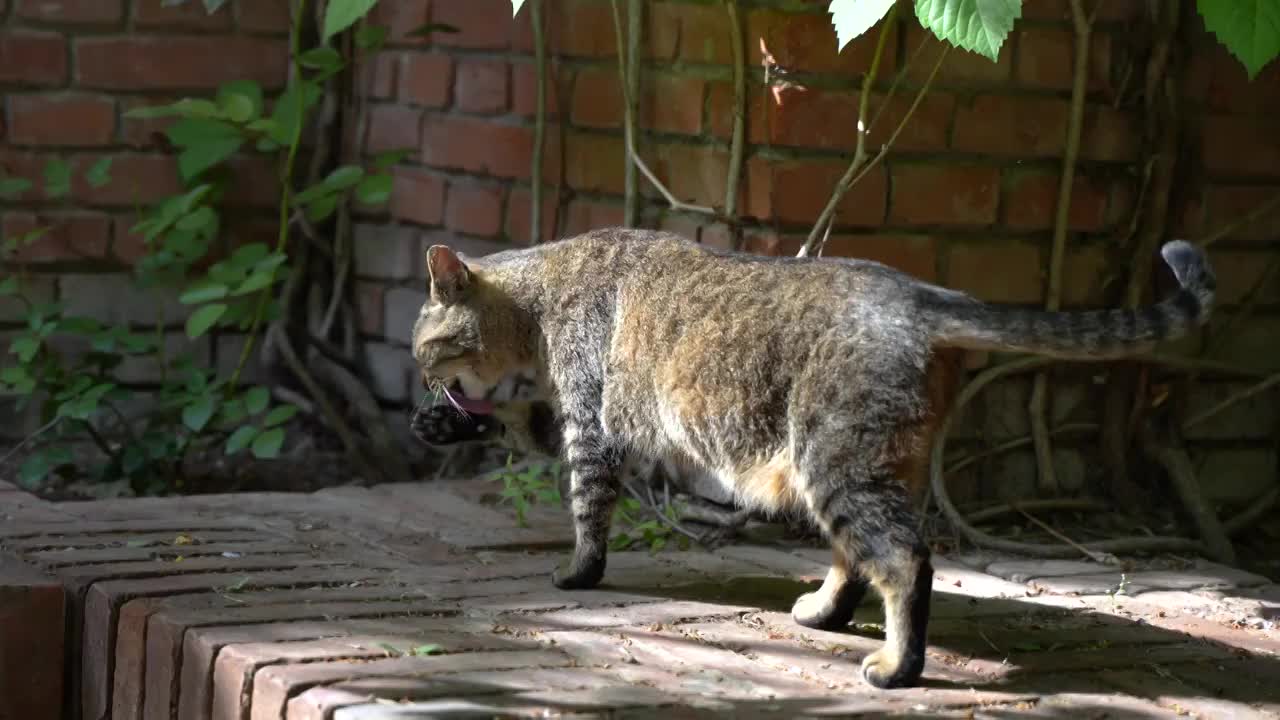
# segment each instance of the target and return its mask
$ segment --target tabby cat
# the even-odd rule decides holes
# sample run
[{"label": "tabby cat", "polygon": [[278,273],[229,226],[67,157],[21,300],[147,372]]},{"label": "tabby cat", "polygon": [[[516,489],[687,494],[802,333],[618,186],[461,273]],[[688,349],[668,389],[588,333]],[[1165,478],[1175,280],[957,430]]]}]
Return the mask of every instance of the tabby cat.
[{"label": "tabby cat", "polygon": [[[1048,312],[985,304],[959,292],[932,285],[880,264],[863,260],[762,257],[717,250],[662,232],[606,228],[549,244],[467,259],[439,244],[428,249],[429,294],[412,331],[412,350],[425,384],[442,392],[453,407],[471,417],[507,413],[502,422],[474,433],[501,433],[522,422],[511,436],[562,457],[570,469],[570,498],[576,543],[570,561],[552,575],[559,588],[589,588],[599,583],[605,570],[607,538],[623,460],[630,454],[671,459],[716,475],[745,506],[806,512],[831,542],[834,559],[820,590],[799,597],[791,612],[796,623],[816,629],[846,626],[869,583],[884,602],[886,643],[862,661],[863,678],[880,689],[914,685],[923,670],[932,578],[929,549],[916,529],[905,477],[920,460],[938,410],[930,398],[930,373],[947,348],[1029,352],[1071,359],[1100,359],[1139,352],[1206,322],[1213,300],[1215,280],[1201,249],[1183,241],[1169,242],[1160,252],[1181,286],[1168,300],[1136,310]],[[529,423],[536,406],[497,409],[483,397],[505,377],[519,371],[536,373],[556,418]],[[428,408],[415,424],[420,431],[438,429],[439,412]]]}]

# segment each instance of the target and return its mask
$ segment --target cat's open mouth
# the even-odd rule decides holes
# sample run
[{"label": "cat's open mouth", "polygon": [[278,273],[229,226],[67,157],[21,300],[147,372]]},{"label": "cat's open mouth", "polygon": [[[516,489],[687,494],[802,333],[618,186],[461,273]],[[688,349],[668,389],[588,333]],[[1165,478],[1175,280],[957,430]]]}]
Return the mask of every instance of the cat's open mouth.
[{"label": "cat's open mouth", "polygon": [[485,415],[492,414],[495,408],[491,401],[484,399],[468,398],[459,380],[455,379],[447,383],[443,383],[438,386],[441,399],[448,403],[463,413]]}]

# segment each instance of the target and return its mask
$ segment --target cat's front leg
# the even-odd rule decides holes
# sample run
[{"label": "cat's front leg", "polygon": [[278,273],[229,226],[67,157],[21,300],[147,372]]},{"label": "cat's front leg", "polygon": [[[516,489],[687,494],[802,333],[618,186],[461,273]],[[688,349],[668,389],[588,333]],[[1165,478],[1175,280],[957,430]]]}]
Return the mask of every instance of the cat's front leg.
[{"label": "cat's front leg", "polygon": [[619,478],[623,455],[608,444],[599,428],[567,422],[564,429],[564,454],[571,473],[570,505],[575,529],[575,547],[567,568],[558,568],[553,575],[553,583],[560,589],[584,589],[596,586],[604,575],[610,525],[620,485]]}]

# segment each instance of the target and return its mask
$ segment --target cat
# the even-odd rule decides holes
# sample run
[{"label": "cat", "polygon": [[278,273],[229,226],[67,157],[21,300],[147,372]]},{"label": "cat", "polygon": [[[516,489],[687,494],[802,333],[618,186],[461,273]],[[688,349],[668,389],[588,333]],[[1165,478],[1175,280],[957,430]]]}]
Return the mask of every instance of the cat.
[{"label": "cat", "polygon": [[[1208,321],[1216,282],[1202,250],[1184,241],[1169,241],[1160,251],[1181,287],[1169,299],[1135,310],[1051,312],[985,304],[963,293],[932,285],[878,263],[855,259],[763,257],[710,248],[664,232],[615,228],[472,259],[437,244],[426,251],[429,294],[413,327],[411,349],[425,385],[442,393],[463,415],[485,417],[501,411],[484,397],[510,373],[533,372],[550,403],[536,430],[517,430],[512,437],[543,436],[532,444],[562,457],[570,471],[570,501],[576,543],[567,565],[555,569],[552,583],[563,589],[593,588],[604,575],[609,524],[618,492],[618,473],[628,455],[669,458],[716,475],[746,506],[807,513],[831,543],[833,561],[820,589],[796,599],[791,617],[802,626],[827,629],[847,626],[869,583],[880,594],[885,614],[885,645],[862,660],[864,680],[881,689],[915,685],[923,671],[933,572],[929,549],[917,530],[907,479],[917,471],[938,412],[932,403],[934,368],[948,349],[1028,352],[1070,359],[1094,360],[1134,354]],[[518,410],[504,419],[500,433],[530,410]]]}]

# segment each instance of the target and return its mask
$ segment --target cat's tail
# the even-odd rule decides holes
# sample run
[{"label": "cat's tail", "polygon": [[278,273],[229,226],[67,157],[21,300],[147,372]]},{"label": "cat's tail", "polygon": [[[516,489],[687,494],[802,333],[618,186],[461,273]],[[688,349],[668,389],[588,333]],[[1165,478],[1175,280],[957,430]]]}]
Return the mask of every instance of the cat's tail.
[{"label": "cat's tail", "polygon": [[1153,305],[1140,308],[1073,312],[1051,312],[985,304],[964,294],[932,286],[923,287],[919,297],[920,311],[931,321],[936,344],[943,346],[1028,353],[1074,359],[1099,359],[1134,354],[1148,350],[1158,342],[1180,337],[1208,320],[1214,300],[1216,281],[1203,249],[1186,241],[1175,240],[1161,247],[1161,255],[1174,274],[1180,286],[1177,293]]}]

